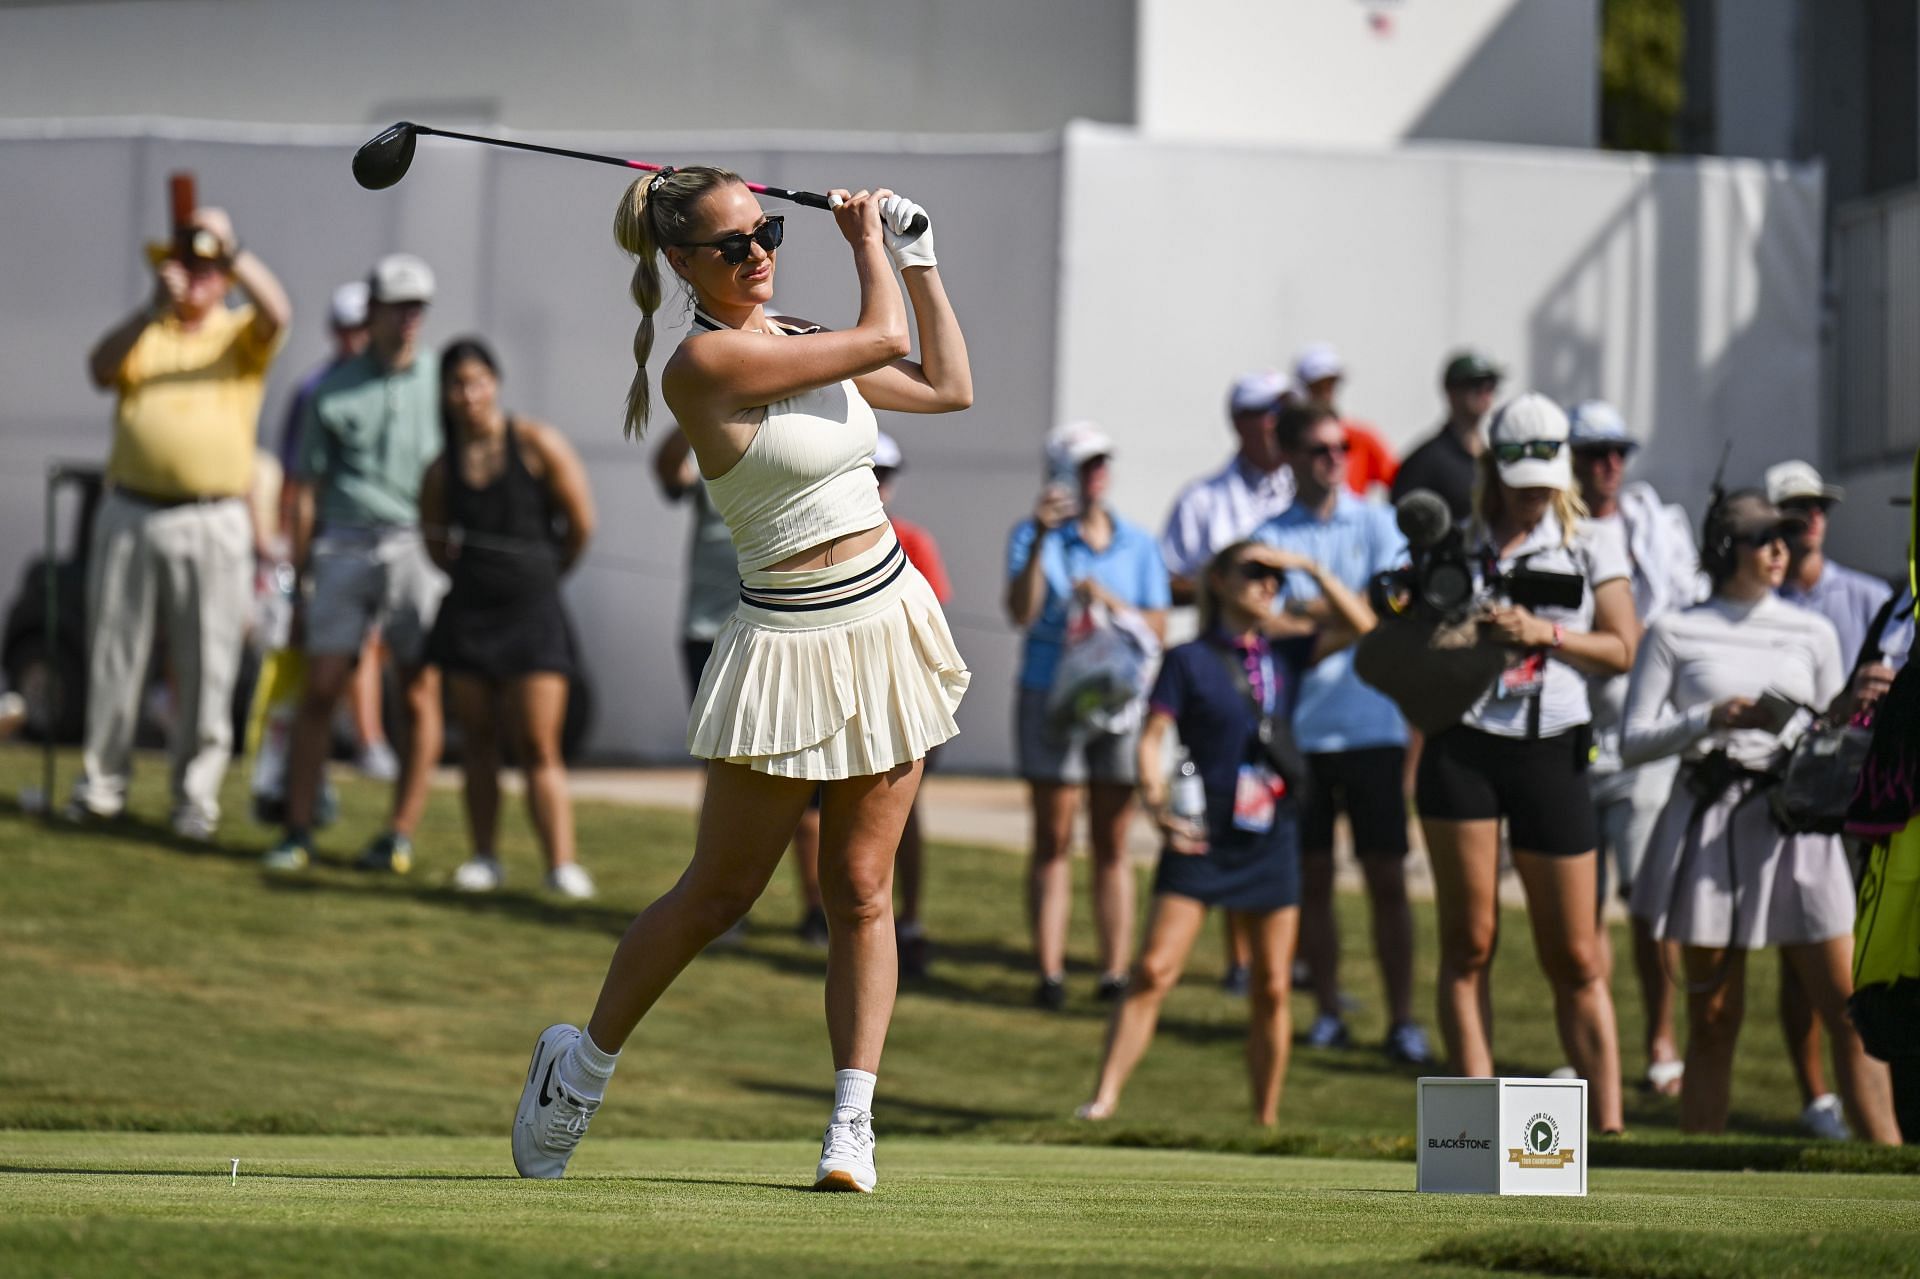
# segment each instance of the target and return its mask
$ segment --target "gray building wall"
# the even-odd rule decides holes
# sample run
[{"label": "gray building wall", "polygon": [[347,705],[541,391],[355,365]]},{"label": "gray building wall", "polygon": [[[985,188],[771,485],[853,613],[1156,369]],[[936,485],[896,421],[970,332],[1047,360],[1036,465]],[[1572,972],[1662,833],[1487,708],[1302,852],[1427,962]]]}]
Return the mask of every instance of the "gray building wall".
[{"label": "gray building wall", "polygon": [[414,117],[430,123],[487,121],[520,128],[661,131],[691,129],[975,132],[1056,129],[1075,117],[1129,123],[1134,102],[1135,0],[706,0],[544,0],[467,0],[458,4],[368,0],[135,0],[112,3],[25,4],[0,0],[0,118],[137,115],[268,122],[365,124]]}]

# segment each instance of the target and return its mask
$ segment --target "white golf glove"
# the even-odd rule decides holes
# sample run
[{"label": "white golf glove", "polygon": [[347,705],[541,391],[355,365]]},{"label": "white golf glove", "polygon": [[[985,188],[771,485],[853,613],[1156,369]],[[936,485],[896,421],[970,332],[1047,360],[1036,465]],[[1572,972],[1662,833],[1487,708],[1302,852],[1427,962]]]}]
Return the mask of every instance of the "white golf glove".
[{"label": "white golf glove", "polygon": [[[902,270],[911,267],[930,267],[937,264],[930,222],[923,207],[903,196],[895,194],[882,199],[880,206],[887,250],[896,268]],[[922,229],[915,233],[909,230],[918,220]]]}]

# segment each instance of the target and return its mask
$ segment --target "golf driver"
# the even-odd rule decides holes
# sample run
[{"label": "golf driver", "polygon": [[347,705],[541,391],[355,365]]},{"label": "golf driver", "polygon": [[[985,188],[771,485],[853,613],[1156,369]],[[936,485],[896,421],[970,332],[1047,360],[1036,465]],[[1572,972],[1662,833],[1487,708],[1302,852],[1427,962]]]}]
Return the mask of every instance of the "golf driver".
[{"label": "golf driver", "polygon": [[[391,187],[405,177],[414,156],[417,137],[424,134],[601,163],[646,172],[659,172],[664,166],[631,159],[433,128],[425,125],[402,121],[381,132],[358,149],[352,161],[353,176],[362,187],[375,190]],[[746,186],[756,193],[823,210],[832,207],[826,195],[747,182]],[[910,235],[925,230],[925,217],[920,217],[909,229]]]}]

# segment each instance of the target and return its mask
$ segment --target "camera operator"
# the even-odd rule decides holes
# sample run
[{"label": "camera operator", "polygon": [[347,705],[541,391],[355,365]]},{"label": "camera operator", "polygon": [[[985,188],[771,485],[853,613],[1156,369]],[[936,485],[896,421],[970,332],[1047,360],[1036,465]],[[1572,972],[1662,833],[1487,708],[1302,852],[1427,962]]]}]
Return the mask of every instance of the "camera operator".
[{"label": "camera operator", "polygon": [[1848,1117],[1869,1141],[1898,1144],[1886,1065],[1868,1059],[1847,1014],[1853,943],[1853,885],[1838,835],[1781,832],[1771,818],[1768,794],[1796,706],[1825,706],[1840,692],[1845,678],[1836,632],[1827,620],[1775,596],[1805,519],[1748,490],[1717,501],[1704,528],[1702,560],[1714,584],[1710,600],[1654,621],[1636,662],[1629,689],[1622,748],[1627,765],[1680,754],[1683,779],[1660,816],[1635,883],[1631,907],[1656,936],[1682,945],[1690,1029],[1681,1094],[1681,1128],[1689,1132],[1720,1132],[1728,1118],[1733,1055],[1742,1015],[1747,951],[1779,946],[1833,1039],[1833,1064]]},{"label": "camera operator", "polygon": [[1488,450],[1481,455],[1470,536],[1475,550],[1503,574],[1517,568],[1575,574],[1585,580],[1578,608],[1544,607],[1538,612],[1495,599],[1480,614],[1481,641],[1510,649],[1506,666],[1455,725],[1429,736],[1418,768],[1417,801],[1434,872],[1441,934],[1439,1014],[1453,1072],[1467,1076],[1492,1076],[1489,977],[1497,930],[1500,821],[1506,819],[1513,860],[1526,894],[1536,953],[1552,988],[1560,1039],[1567,1058],[1589,1083],[1591,1122],[1602,1133],[1623,1127],[1616,1023],[1597,939],[1597,825],[1584,774],[1590,749],[1587,677],[1628,670],[1638,635],[1626,553],[1617,531],[1590,523],[1573,484],[1566,415],[1545,396],[1528,393],[1505,404],[1492,417]]}]

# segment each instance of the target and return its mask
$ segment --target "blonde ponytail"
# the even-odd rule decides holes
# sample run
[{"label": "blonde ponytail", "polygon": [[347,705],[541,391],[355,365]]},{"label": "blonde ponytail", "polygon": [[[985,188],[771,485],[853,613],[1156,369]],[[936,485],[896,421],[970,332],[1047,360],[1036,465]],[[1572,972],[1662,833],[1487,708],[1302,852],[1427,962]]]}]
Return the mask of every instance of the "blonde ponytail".
[{"label": "blonde ponytail", "polygon": [[615,242],[636,260],[629,293],[642,314],[632,345],[637,369],[627,395],[624,431],[628,438],[643,438],[651,410],[651,389],[646,365],[654,342],[654,316],[662,300],[662,286],[657,254],[661,249],[686,241],[697,203],[712,189],[741,180],[730,171],[709,166],[693,166],[682,169],[667,169],[635,180],[625,191],[616,210],[613,229]]}]

